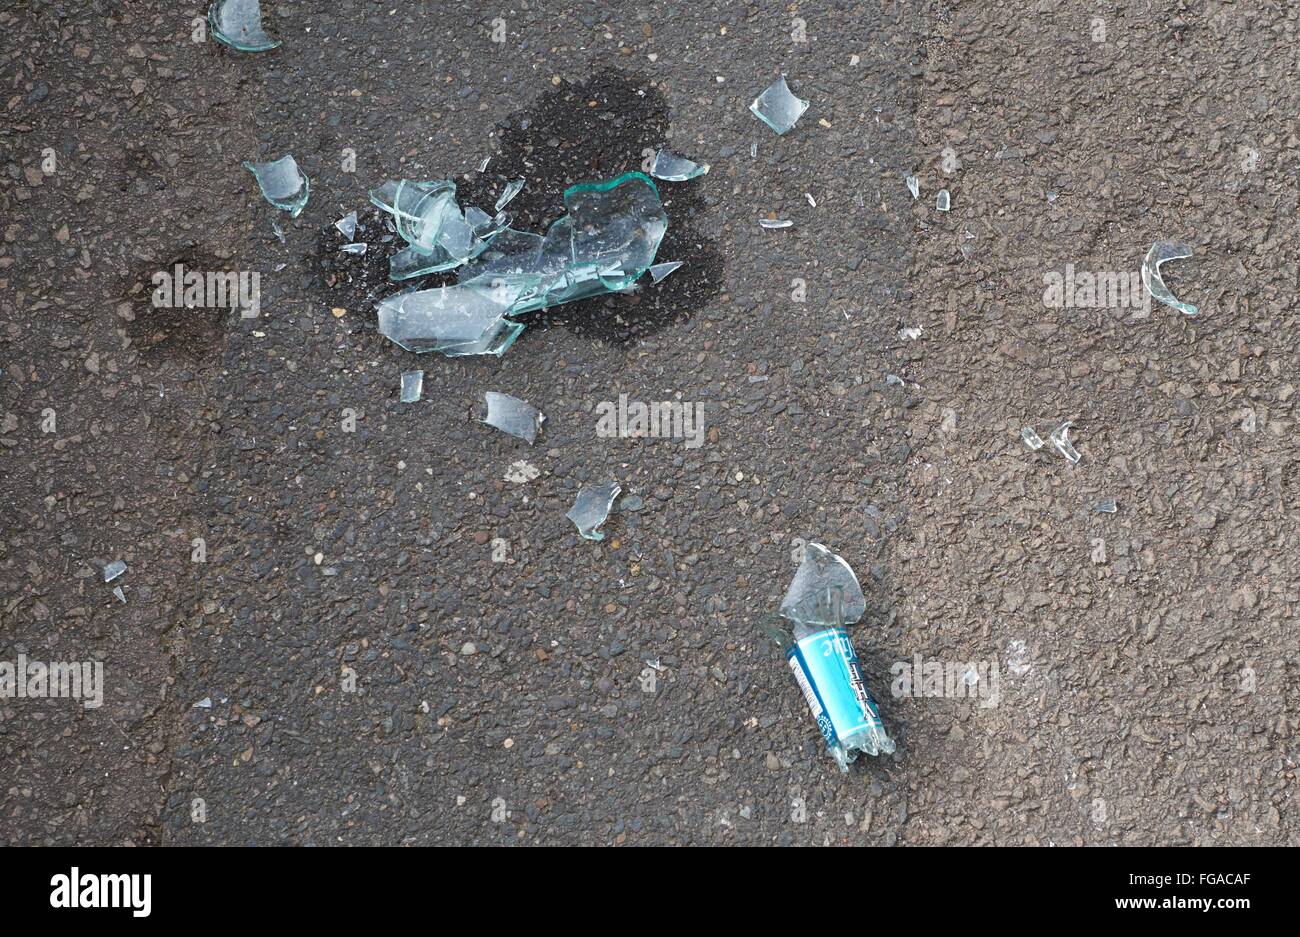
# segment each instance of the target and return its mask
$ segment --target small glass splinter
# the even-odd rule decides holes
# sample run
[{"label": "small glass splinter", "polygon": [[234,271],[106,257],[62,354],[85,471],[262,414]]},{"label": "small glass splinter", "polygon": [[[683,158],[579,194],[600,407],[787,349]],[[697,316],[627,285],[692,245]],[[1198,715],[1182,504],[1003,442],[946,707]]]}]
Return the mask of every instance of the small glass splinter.
[{"label": "small glass splinter", "polygon": [[759,218],[760,226],[766,229],[782,229],[792,226],[793,222],[789,220],[777,220],[765,218]]},{"label": "small glass splinter", "polygon": [[353,211],[343,218],[334,223],[335,228],[340,232],[347,241],[352,241],[354,237],[358,222],[357,213]]},{"label": "small glass splinter", "polygon": [[1061,424],[1050,436],[1050,440],[1061,454],[1072,464],[1077,464],[1082,457],[1074,448],[1068,438],[1068,432],[1073,423],[1068,421]]},{"label": "small glass splinter", "polygon": [[1098,513],[1115,513],[1117,510],[1117,503],[1115,499],[1111,498],[1096,500],[1092,506],[1094,511]]},{"label": "small glass splinter", "polygon": [[509,435],[527,441],[530,445],[534,444],[541,425],[545,420],[545,415],[540,411],[526,402],[509,395],[493,392],[485,392],[487,414],[483,422]]},{"label": "small glass splinter", "polygon": [[525,187],[525,180],[521,178],[511,181],[505,188],[495,204],[495,210],[499,212]]},{"label": "small glass splinter", "polygon": [[615,500],[621,491],[621,486],[615,482],[592,488],[585,487],[581,489],[573,506],[566,515],[575,525],[583,538],[598,541],[604,539],[604,533],[597,529],[606,521]]},{"label": "small glass splinter", "polygon": [[676,261],[652,265],[648,270],[653,283],[657,284],[682,266],[684,262]]},{"label": "small glass splinter", "polygon": [[914,199],[919,198],[919,179],[915,176],[910,175],[904,178],[908,189],[908,190]]},{"label": "small glass splinter", "polygon": [[401,373],[401,384],[400,399],[402,403],[414,403],[419,401],[422,396],[424,374],[423,370],[414,370]]},{"label": "small glass splinter", "polygon": [[1021,438],[1030,449],[1035,451],[1043,447],[1044,442],[1032,427],[1024,427],[1021,431]]},{"label": "small glass splinter", "polygon": [[936,210],[945,212],[949,211],[951,202],[949,193],[947,189],[942,189],[937,193],[936,202]]},{"label": "small glass splinter", "polygon": [[1189,316],[1198,315],[1198,307],[1178,300],[1164,283],[1159,269],[1162,264],[1170,260],[1191,258],[1194,254],[1189,246],[1160,240],[1154,244],[1144,259],[1141,269],[1141,276],[1144,286],[1153,298]]},{"label": "small glass splinter", "polygon": [[265,32],[262,25],[262,15],[259,0],[215,0],[210,9],[208,18],[215,38],[224,44],[239,51],[250,52],[262,52],[278,47],[281,43],[270,38]]},{"label": "small glass splinter", "polygon": [[301,171],[292,155],[287,155],[278,160],[262,163],[244,162],[243,166],[254,175],[265,199],[278,209],[289,212],[292,217],[297,217],[309,200],[309,180]]},{"label": "small glass splinter", "polygon": [[780,135],[791,130],[809,106],[809,102],[799,98],[790,91],[784,73],[778,79],[753,101],[749,110]]},{"label": "small glass splinter", "polygon": [[710,168],[708,164],[698,164],[691,160],[676,155],[665,149],[661,148],[657,154],[650,175],[655,178],[672,182],[683,182],[706,174]]}]

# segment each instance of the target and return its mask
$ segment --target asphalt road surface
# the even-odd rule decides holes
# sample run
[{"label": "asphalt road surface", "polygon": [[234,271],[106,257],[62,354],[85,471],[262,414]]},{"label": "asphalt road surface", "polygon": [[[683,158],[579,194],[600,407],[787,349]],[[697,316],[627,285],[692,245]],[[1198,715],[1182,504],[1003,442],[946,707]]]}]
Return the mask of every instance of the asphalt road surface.
[{"label": "asphalt road surface", "polygon": [[[18,2],[0,8],[0,660],[102,663],[102,702],[0,697],[0,844],[1296,844],[1299,455],[1294,444],[1298,332],[1296,6],[1160,0],[1090,3],[598,3],[266,2],[277,50],[239,54],[211,38],[196,3]],[[663,283],[538,314],[504,357],[413,356],[375,331],[391,252],[366,192],[389,178],[456,179],[463,204],[489,205],[508,180],[525,178],[514,226],[539,231],[562,214],[566,186],[635,170],[661,145],[712,165],[705,177],[660,186],[670,225],[658,258],[685,264]],[[780,654],[761,636],[809,539],[829,545],[857,570],[870,604],[854,640],[898,752],[837,771]],[[1051,275],[1132,274],[1156,240],[1186,242],[1194,254],[1163,269],[1196,318],[1130,294],[1052,303]],[[151,278],[176,266],[259,276],[259,316],[227,308],[158,308]],[[598,436],[598,407],[622,398],[703,407],[698,440]],[[296,219],[270,207],[241,163],[288,153],[311,179],[311,201]],[[548,416],[533,448],[477,422],[485,390],[523,397]],[[581,539],[565,515],[580,487],[613,480],[624,488],[601,543]],[[749,102],[782,72],[810,109],[781,137],[750,115]],[[1080,462],[1021,442],[1023,425],[1047,433],[1067,420]],[[333,222],[355,209],[372,244],[364,258],[341,254]],[[398,402],[400,372],[425,369],[423,400]],[[979,679],[925,684],[926,664]],[[118,558],[130,569],[107,585],[100,568]]]}]

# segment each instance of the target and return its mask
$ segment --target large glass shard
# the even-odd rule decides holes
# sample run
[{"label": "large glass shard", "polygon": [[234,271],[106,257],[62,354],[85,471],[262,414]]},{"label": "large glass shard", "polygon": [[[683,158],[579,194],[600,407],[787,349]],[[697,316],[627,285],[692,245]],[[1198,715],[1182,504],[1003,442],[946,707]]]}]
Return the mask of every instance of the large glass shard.
[{"label": "large glass shard", "polygon": [[263,29],[261,8],[259,0],[216,0],[210,8],[208,18],[215,38],[224,44],[239,51],[252,52],[266,51],[278,47],[281,43],[270,38]]},{"label": "large glass shard", "polygon": [[521,178],[510,182],[503,191],[497,200],[494,207],[497,212],[501,211],[523,188],[525,184],[525,180]]},{"label": "large glass shard", "polygon": [[811,541],[806,545],[803,559],[780,607],[780,616],[807,625],[827,627],[838,627],[855,622],[866,612],[865,598],[858,580],[852,569],[845,560],[820,544]]},{"label": "large glass shard", "polygon": [[484,289],[472,284],[455,284],[447,287],[403,293],[386,298],[378,306],[379,332],[405,349],[418,353],[437,351],[449,356],[481,354],[503,355],[524,328],[522,324],[508,321],[504,316],[518,290],[513,287],[505,287],[495,297],[491,289]]},{"label": "large glass shard", "polygon": [[1043,447],[1044,442],[1032,427],[1022,427],[1021,434],[1022,439],[1029,448],[1035,451]]},{"label": "large glass shard", "polygon": [[507,229],[494,240],[491,248],[461,273],[460,280],[486,289],[519,288],[510,314],[518,314],[629,288],[652,264],[668,223],[652,179],[640,173],[628,173],[606,182],[571,186],[563,196],[570,213],[554,222],[544,237]]},{"label": "large glass shard", "polygon": [[611,482],[605,485],[594,487],[585,487],[581,489],[573,506],[566,515],[575,525],[583,538],[598,541],[604,539],[605,534],[597,529],[606,521],[615,500],[621,491],[620,484]]},{"label": "large glass shard", "polygon": [[401,373],[400,402],[405,403],[414,403],[419,401],[422,397],[424,370],[414,370]]},{"label": "large glass shard", "polygon": [[485,392],[487,414],[483,422],[517,438],[525,440],[531,445],[535,443],[537,434],[545,418],[543,413],[526,402],[512,396],[493,392]]},{"label": "large glass shard", "polygon": [[120,560],[116,560],[109,563],[103,567],[103,581],[106,583],[110,582],[122,575],[127,571],[127,566],[125,562]]},{"label": "large glass shard", "polygon": [[784,73],[752,102],[750,110],[780,136],[792,129],[809,106],[809,102],[799,98],[791,92],[786,81]]},{"label": "large glass shard", "polygon": [[1196,316],[1199,311],[1197,306],[1179,301],[1168,288],[1162,278],[1159,268],[1166,261],[1180,259],[1190,259],[1193,255],[1192,249],[1186,245],[1163,241],[1154,244],[1144,259],[1141,269],[1142,282],[1151,296],[1160,302],[1189,316]]},{"label": "large glass shard", "polygon": [[297,217],[309,200],[309,180],[301,171],[292,155],[287,155],[278,160],[260,163],[245,161],[242,165],[254,175],[265,199],[278,209],[289,212],[292,217]]},{"label": "large glass shard", "polygon": [[[609,181],[571,186],[563,195],[569,213],[552,224],[545,237],[504,227],[495,228],[491,241],[477,246],[461,271],[454,286],[391,297],[380,305],[382,332],[403,346],[414,351],[438,350],[448,354],[503,353],[524,326],[505,318],[580,299],[627,289],[650,267],[669,223],[653,181],[643,173],[627,173]],[[378,205],[408,219],[398,221],[410,234],[417,234],[416,216],[428,214],[398,183],[391,183],[371,195]],[[392,276],[412,276],[427,272],[442,261],[435,255],[423,255],[413,245],[393,259]],[[505,225],[509,218],[499,214],[492,224]],[[427,241],[428,221],[417,233]]]},{"label": "large glass shard", "polygon": [[711,167],[707,164],[698,164],[691,160],[676,155],[661,147],[657,154],[650,175],[655,178],[672,182],[683,182],[706,174]]},{"label": "large glass shard", "polygon": [[936,210],[944,212],[949,211],[951,206],[951,199],[950,194],[947,189],[942,189],[937,193],[936,202]]}]

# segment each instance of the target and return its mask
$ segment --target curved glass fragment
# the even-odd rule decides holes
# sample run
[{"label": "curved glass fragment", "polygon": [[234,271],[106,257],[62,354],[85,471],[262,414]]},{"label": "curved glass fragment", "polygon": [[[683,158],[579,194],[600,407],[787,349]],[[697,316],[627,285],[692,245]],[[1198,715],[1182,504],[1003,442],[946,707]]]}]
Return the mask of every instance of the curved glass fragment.
[{"label": "curved glass fragment", "polygon": [[208,18],[215,38],[224,44],[239,51],[252,52],[266,51],[278,47],[281,43],[270,38],[263,29],[261,8],[259,0],[216,0],[210,8]]},{"label": "curved glass fragment", "polygon": [[837,627],[856,622],[866,611],[865,599],[858,580],[849,564],[842,558],[819,543],[811,542],[806,544],[803,559],[779,609],[780,615],[789,620],[807,625]]},{"label": "curved glass fragment", "polygon": [[1159,267],[1169,260],[1186,259],[1193,257],[1192,249],[1187,245],[1159,240],[1150,249],[1143,262],[1141,269],[1141,276],[1143,284],[1152,297],[1164,304],[1189,316],[1196,316],[1199,311],[1197,306],[1179,301],[1163,282]]},{"label": "curved glass fragment", "polygon": [[245,161],[242,165],[254,175],[265,199],[278,209],[289,212],[292,217],[297,217],[308,202],[310,187],[308,178],[302,173],[292,155],[287,155],[278,160],[260,163]]}]

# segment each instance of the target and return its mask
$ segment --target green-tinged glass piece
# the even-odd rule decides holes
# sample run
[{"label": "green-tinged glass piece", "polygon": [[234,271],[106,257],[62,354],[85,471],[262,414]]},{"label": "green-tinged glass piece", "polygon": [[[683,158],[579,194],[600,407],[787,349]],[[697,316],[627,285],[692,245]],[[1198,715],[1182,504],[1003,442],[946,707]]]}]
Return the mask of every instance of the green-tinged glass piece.
[{"label": "green-tinged glass piece", "polygon": [[292,217],[297,217],[308,202],[310,186],[308,178],[302,173],[292,155],[287,155],[278,160],[260,163],[245,161],[242,165],[254,175],[265,199],[278,209],[289,212]]},{"label": "green-tinged glass piece", "polygon": [[371,191],[370,198],[374,204],[392,216],[399,235],[407,242],[408,247],[394,255],[390,263],[390,278],[397,281],[449,270],[462,265],[482,253],[492,238],[504,228],[507,219],[490,217],[480,210],[472,208],[463,214],[455,198],[456,186],[452,181],[425,182],[399,180],[389,181]]},{"label": "green-tinged glass piece", "polygon": [[539,410],[524,401],[509,395],[489,391],[484,393],[488,411],[483,422],[507,434],[534,444],[539,430],[546,416]]},{"label": "green-tinged glass piece", "polygon": [[1150,249],[1143,262],[1141,269],[1141,276],[1143,284],[1152,297],[1164,304],[1189,316],[1196,316],[1199,311],[1197,306],[1179,301],[1167,287],[1160,272],[1161,265],[1170,260],[1191,258],[1193,254],[1192,249],[1187,245],[1164,241],[1158,241]]},{"label": "green-tinged glass piece", "polygon": [[612,482],[605,485],[593,487],[585,487],[581,489],[573,506],[566,515],[576,526],[581,536],[585,539],[597,541],[603,540],[605,535],[598,529],[607,519],[614,502],[621,491],[621,487],[618,483]]},{"label": "green-tinged glass piece", "polygon": [[508,184],[496,202],[494,207],[496,211],[500,211],[524,188],[525,180],[521,178],[512,181]]},{"label": "green-tinged glass piece", "polygon": [[655,178],[671,182],[683,182],[706,174],[711,167],[707,164],[698,164],[691,160],[675,155],[665,148],[661,148],[657,154],[650,175]]},{"label": "green-tinged glass piece", "polygon": [[778,79],[753,101],[750,110],[779,135],[784,134],[792,129],[809,106],[809,102],[799,98],[790,91],[784,73]]},{"label": "green-tinged glass piece", "polygon": [[261,8],[259,0],[216,0],[210,8],[208,18],[215,38],[224,44],[239,51],[252,52],[266,51],[278,47],[281,43],[270,38],[263,29]]},{"label": "green-tinged glass piece", "polygon": [[498,291],[472,284],[455,284],[446,287],[402,293],[383,300],[378,307],[379,332],[400,346],[416,353],[436,351],[449,356],[484,354],[500,355],[513,343],[525,326],[504,318],[517,291],[504,286]]},{"label": "green-tinged glass piece", "polygon": [[[571,186],[563,195],[569,213],[552,224],[545,236],[506,228],[510,218],[501,212],[491,220],[490,241],[478,236],[484,213],[447,215],[420,224],[413,219],[426,213],[414,203],[400,184],[392,183],[371,194],[374,201],[384,209],[410,216],[411,222],[399,222],[409,233],[427,235],[430,225],[439,225],[435,251],[425,254],[414,243],[393,258],[390,274],[395,280],[448,269],[463,262],[456,286],[402,295],[421,299],[391,298],[381,305],[381,332],[410,350],[462,354],[504,351],[524,326],[506,318],[593,296],[628,290],[650,267],[669,223],[653,181],[642,173],[628,173],[608,181]],[[468,228],[472,237],[468,241],[458,233],[458,222]],[[458,329],[453,336],[447,332],[452,324]]]}]

